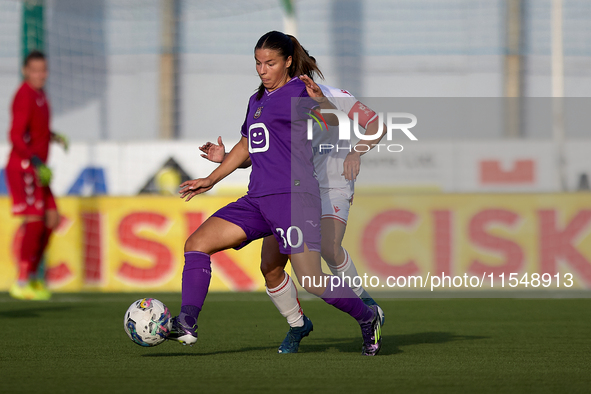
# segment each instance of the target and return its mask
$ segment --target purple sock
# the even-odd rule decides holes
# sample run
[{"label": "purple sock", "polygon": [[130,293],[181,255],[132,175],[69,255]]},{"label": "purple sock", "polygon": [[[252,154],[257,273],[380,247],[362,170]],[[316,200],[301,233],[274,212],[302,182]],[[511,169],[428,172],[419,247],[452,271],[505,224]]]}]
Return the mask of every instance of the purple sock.
[{"label": "purple sock", "polygon": [[182,278],[182,304],[180,317],[190,326],[196,323],[199,313],[201,310],[208,291],[211,277],[211,265],[210,256],[201,252],[194,251],[192,252],[185,252],[185,263]]},{"label": "purple sock", "polygon": [[363,303],[363,302],[353,291],[350,287],[345,284],[344,286],[335,287],[331,290],[331,286],[327,286],[321,297],[325,302],[350,315],[360,323],[366,323],[374,319],[374,311]]}]

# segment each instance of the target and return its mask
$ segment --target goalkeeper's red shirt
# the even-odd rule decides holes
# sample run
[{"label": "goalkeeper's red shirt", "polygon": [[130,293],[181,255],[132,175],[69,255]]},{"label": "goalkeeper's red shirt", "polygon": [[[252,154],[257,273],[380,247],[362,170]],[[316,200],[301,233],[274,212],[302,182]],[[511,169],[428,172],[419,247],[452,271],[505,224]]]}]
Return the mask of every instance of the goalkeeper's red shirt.
[{"label": "goalkeeper's red shirt", "polygon": [[14,98],[12,106],[12,123],[9,134],[9,139],[12,144],[12,148],[7,166],[7,169],[33,170],[30,161],[32,156],[38,156],[43,162],[47,162],[50,139],[50,110],[47,98],[43,90],[36,90],[30,86],[27,82],[24,82],[17,91]]}]

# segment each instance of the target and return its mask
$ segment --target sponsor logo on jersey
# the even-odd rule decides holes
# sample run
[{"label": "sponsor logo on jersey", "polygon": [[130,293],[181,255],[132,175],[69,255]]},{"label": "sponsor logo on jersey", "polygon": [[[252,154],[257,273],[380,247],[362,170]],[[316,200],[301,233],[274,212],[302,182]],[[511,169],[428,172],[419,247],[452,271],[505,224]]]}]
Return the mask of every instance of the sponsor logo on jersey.
[{"label": "sponsor logo on jersey", "polygon": [[264,123],[255,123],[250,126],[248,131],[249,149],[249,153],[266,152],[269,148],[269,132],[267,128]]},{"label": "sponsor logo on jersey", "polygon": [[261,106],[262,107],[258,107],[254,115],[254,119],[258,119],[260,117],[263,107]]},{"label": "sponsor logo on jersey", "polygon": [[350,96],[352,96],[351,93],[350,94],[347,90],[341,89],[341,92]]},{"label": "sponsor logo on jersey", "polygon": [[315,228],[316,226],[317,228],[318,224],[316,224],[311,220],[307,220],[306,223],[308,223]]}]

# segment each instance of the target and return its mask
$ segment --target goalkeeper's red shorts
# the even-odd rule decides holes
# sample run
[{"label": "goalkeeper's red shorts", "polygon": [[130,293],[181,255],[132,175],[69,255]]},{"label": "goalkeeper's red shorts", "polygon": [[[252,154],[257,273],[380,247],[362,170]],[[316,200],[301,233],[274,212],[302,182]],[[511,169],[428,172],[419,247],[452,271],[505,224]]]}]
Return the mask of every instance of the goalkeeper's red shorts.
[{"label": "goalkeeper's red shorts", "polygon": [[7,168],[5,170],[9,192],[12,198],[12,214],[19,216],[25,215],[38,216],[44,216],[46,210],[57,209],[56,202],[49,186],[39,186],[37,178],[33,172]]}]

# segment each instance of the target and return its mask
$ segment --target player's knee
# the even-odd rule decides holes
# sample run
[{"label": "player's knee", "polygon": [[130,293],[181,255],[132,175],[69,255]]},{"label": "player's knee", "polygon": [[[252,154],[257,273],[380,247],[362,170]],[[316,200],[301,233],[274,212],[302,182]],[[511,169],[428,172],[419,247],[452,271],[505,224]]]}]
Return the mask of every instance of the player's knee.
[{"label": "player's knee", "polygon": [[196,251],[211,254],[207,243],[205,237],[200,236],[198,232],[195,232],[186,240],[184,248],[184,252],[194,252]]},{"label": "player's knee", "polygon": [[267,260],[264,258],[262,258],[260,268],[262,274],[265,278],[269,273],[270,275],[275,267],[269,260]]},{"label": "player's knee", "polygon": [[284,272],[285,264],[280,264],[280,262],[272,258],[267,258],[263,255],[261,259],[261,264],[260,269],[263,276],[267,277],[267,275],[273,275],[280,276]]},{"label": "player's knee", "polygon": [[265,279],[266,286],[269,288],[274,288],[281,284],[285,278],[284,270],[283,267],[277,266],[273,264],[263,262],[261,264],[261,272]]}]

